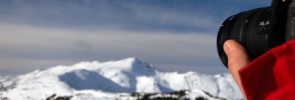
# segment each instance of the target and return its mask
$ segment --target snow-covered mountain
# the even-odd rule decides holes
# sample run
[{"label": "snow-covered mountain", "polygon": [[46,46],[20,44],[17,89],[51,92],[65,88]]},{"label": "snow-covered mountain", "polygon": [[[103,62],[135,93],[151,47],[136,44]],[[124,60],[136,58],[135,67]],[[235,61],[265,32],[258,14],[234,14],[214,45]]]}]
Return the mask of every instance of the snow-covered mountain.
[{"label": "snow-covered mountain", "polygon": [[[69,66],[58,66],[43,70],[39,70],[23,75],[12,77],[0,77],[0,98],[6,98],[9,100],[43,100],[47,98],[60,96],[69,97],[73,100],[118,100],[124,99],[128,100],[137,99],[134,95],[136,93],[140,94],[163,93],[172,93],[176,91],[185,91],[185,97],[187,98],[194,99],[198,97],[203,97],[209,99],[241,99],[242,96],[230,74],[208,75],[201,74],[194,72],[181,73],[175,72],[163,72],[159,71],[149,64],[136,58],[128,58],[119,61],[99,62],[95,61],[91,62],[83,62]],[[1,85],[6,88],[1,90]]]}]

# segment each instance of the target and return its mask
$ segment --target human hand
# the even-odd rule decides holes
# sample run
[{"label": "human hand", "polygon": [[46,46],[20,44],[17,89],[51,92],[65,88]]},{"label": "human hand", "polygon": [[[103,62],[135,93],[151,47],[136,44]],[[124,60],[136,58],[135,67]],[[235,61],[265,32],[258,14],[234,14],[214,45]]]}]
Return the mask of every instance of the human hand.
[{"label": "human hand", "polygon": [[241,81],[239,73],[240,68],[241,69],[249,63],[249,57],[247,55],[245,48],[240,44],[234,40],[227,40],[224,44],[223,48],[228,58],[228,68],[233,77],[238,85],[240,89],[243,94],[243,95],[246,100],[246,97],[242,87]]}]

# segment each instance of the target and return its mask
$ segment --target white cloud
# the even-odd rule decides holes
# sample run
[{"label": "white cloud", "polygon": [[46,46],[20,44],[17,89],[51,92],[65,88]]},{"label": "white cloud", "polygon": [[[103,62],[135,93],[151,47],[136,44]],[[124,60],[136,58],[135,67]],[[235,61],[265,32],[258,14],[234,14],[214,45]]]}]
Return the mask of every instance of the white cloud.
[{"label": "white cloud", "polygon": [[[31,67],[28,66],[22,69],[36,69],[32,64],[36,64],[35,66],[45,66],[57,64],[64,64],[59,61],[65,61],[65,65],[71,62],[78,62],[82,60],[103,60],[118,59],[135,56],[148,61],[154,64],[176,64],[186,66],[185,64],[191,65],[203,63],[199,65],[217,65],[216,62],[217,55],[215,45],[215,35],[203,33],[177,33],[155,32],[139,32],[133,31],[111,30],[82,30],[59,28],[54,28],[37,26],[4,24],[0,24],[1,35],[0,40],[0,60],[5,62],[0,62],[1,66],[11,67],[18,66],[22,66],[23,62],[30,63],[27,65],[32,65]],[[14,70],[17,70],[22,67],[19,67]]]},{"label": "white cloud", "polygon": [[[106,60],[118,59],[135,56],[145,60],[155,65],[188,66],[184,68],[173,67],[173,69],[184,70],[191,70],[193,66],[222,66],[217,55],[215,43],[216,41],[216,34],[211,32],[217,31],[219,25],[222,20],[219,20],[221,16],[226,18],[232,11],[226,6],[227,13],[219,13],[224,11],[219,11],[212,6],[208,6],[197,4],[201,7],[196,7],[193,3],[190,8],[186,5],[181,5],[182,9],[178,9],[179,5],[173,7],[154,4],[147,4],[139,1],[129,2],[103,0],[97,1],[75,1],[45,0],[32,3],[24,1],[15,1],[11,4],[0,3],[0,60],[1,72],[21,73],[38,68],[42,68],[60,64],[70,64],[84,60],[88,61],[97,60],[107,61]],[[209,33],[199,33],[207,31]]]},{"label": "white cloud", "polygon": [[[10,5],[13,6],[9,8],[1,7],[4,9],[10,9],[8,10],[2,10],[8,13],[0,13],[0,21],[5,22],[5,21],[9,22],[43,24],[47,25],[48,24],[69,26],[73,26],[77,25],[78,27],[91,26],[97,26],[100,28],[110,28],[114,27],[119,28],[137,29],[135,28],[144,29],[157,29],[155,26],[162,27],[157,30],[172,30],[176,27],[183,30],[192,30],[196,31],[196,29],[202,30],[214,29],[218,28],[221,22],[217,16],[216,12],[208,7],[201,6],[191,11],[180,10],[176,8],[178,7],[169,8],[161,6],[150,5],[145,3],[139,2],[124,2],[120,1],[114,2],[107,0],[96,1],[98,2],[92,1],[94,3],[92,4],[86,1],[77,2],[75,1],[65,1],[53,0],[47,1],[39,1],[35,4],[21,1],[14,1],[15,3]],[[178,6],[185,7],[183,4]]]}]

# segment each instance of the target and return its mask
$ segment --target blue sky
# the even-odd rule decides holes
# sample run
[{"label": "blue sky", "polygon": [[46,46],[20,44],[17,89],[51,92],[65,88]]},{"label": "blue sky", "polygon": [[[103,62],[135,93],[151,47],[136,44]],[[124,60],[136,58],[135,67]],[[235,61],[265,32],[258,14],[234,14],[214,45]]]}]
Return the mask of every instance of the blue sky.
[{"label": "blue sky", "polygon": [[220,61],[217,54],[215,41],[218,29],[221,23],[228,17],[239,12],[259,7],[269,6],[272,0],[0,0],[0,69],[0,75],[8,75],[21,74],[42,68],[46,68],[57,65],[70,65],[82,61],[92,61],[96,60],[100,61],[117,60],[129,57],[136,57],[152,64],[158,68],[165,71],[177,71],[181,72],[192,71],[196,71],[202,73],[214,74],[227,72]]}]

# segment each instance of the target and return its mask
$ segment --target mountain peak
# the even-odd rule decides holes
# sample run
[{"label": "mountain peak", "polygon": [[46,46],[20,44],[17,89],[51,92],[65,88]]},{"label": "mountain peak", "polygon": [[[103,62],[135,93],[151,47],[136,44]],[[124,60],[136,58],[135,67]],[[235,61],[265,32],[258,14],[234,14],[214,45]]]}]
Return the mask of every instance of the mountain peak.
[{"label": "mountain peak", "polygon": [[135,57],[131,57],[127,58],[121,60],[123,61],[127,61],[134,62],[141,62],[141,60]]},{"label": "mountain peak", "polygon": [[122,66],[135,67],[137,66],[135,65],[142,64],[147,64],[147,63],[139,59],[134,57],[129,57],[131,58],[128,58],[116,61],[112,61],[113,64],[115,62],[121,64]]},{"label": "mountain peak", "polygon": [[148,75],[146,76],[154,75],[157,70],[157,69],[153,67],[153,66],[146,62],[134,57],[130,58],[127,58],[120,61],[125,62],[126,62],[128,67],[130,68],[130,71],[137,75]]},{"label": "mountain peak", "polygon": [[136,74],[147,75],[154,74],[156,70],[154,67],[153,67],[148,63],[139,59],[134,57],[129,57],[131,58],[128,58],[116,61],[111,61],[103,63],[102,64],[108,67],[107,68],[107,69],[110,68],[122,70],[127,72],[131,72]]},{"label": "mountain peak", "polygon": [[69,66],[61,66],[53,67],[49,69],[41,70],[18,76],[16,79],[8,79],[4,81],[5,87],[12,87],[2,96],[12,99],[21,100],[25,98],[35,98],[32,100],[40,100],[53,94],[64,95],[73,95],[73,98],[109,98],[120,99],[116,97],[122,93],[133,93],[137,92],[142,93],[157,93],[184,90],[190,90],[188,97],[194,97],[203,96],[208,98],[212,98],[208,94],[209,92],[212,96],[232,99],[239,99],[242,97],[237,86],[234,83],[234,81],[230,75],[220,76],[215,76],[195,74],[193,72],[183,73],[178,73],[162,72],[158,71],[149,64],[137,58],[132,57],[121,60],[105,62],[100,62],[96,61],[90,62],[83,62]]}]

